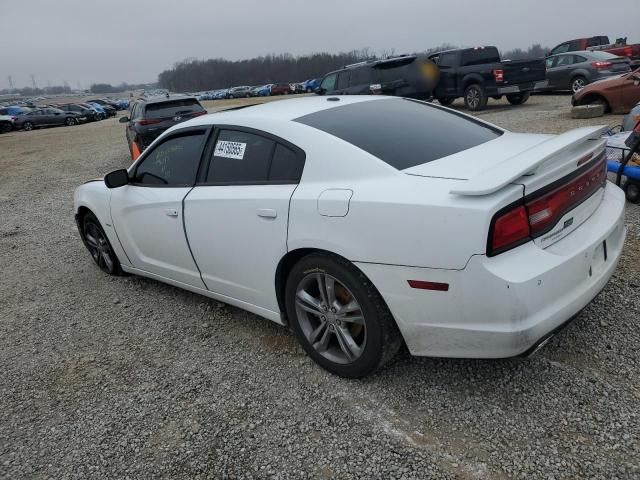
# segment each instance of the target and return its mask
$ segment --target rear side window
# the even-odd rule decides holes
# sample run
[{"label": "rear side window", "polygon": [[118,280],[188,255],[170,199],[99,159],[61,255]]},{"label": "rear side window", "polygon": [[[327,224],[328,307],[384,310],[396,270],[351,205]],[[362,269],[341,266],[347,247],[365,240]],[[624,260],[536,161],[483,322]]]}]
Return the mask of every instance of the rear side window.
[{"label": "rear side window", "polygon": [[501,136],[501,131],[460,115],[426,103],[405,99],[389,99],[361,102],[332,108],[297,118],[295,121],[318,129],[335,136],[364,150],[399,170],[430,162],[482,144]]},{"label": "rear side window", "polygon": [[344,89],[348,87],[349,85],[349,81],[350,73],[349,71],[345,71],[338,74],[337,87],[335,88],[340,89]]},{"label": "rear side window", "polygon": [[184,114],[194,112],[203,111],[204,109],[196,99],[183,99],[179,100],[175,100],[157,103],[151,103],[146,105],[146,118],[154,118],[171,117],[179,113]]},{"label": "rear side window", "polygon": [[301,150],[288,147],[271,138],[255,133],[230,129],[225,129],[220,131],[213,150],[213,154],[205,182],[207,184],[230,185],[243,185],[271,183],[298,183],[303,170],[305,157]]},{"label": "rear side window", "polygon": [[500,62],[500,57],[497,49],[493,47],[482,48],[463,50],[461,58],[461,66],[467,66],[491,63],[496,63]]},{"label": "rear side window", "polygon": [[151,186],[168,186],[181,187],[194,185],[200,160],[205,134],[204,130],[172,137],[160,144],[147,154],[136,169],[133,182],[137,184]]},{"label": "rear side window", "polygon": [[219,134],[214,149],[212,161],[206,180],[207,183],[244,183],[267,182],[270,162],[276,142],[265,137],[246,132],[231,130],[222,130]]}]

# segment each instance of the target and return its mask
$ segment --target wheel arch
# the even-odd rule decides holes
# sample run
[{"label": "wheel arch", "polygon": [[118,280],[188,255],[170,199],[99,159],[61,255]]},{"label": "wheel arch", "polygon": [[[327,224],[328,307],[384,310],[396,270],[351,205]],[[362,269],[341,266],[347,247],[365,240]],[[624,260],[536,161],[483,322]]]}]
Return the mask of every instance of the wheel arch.
[{"label": "wheel arch", "polygon": [[611,110],[611,106],[607,98],[603,94],[593,92],[595,93],[589,93],[582,97],[580,101],[579,100],[579,105],[587,105],[596,103],[600,100],[604,101],[605,109],[605,113],[610,112]]},{"label": "wheel arch", "polygon": [[474,84],[478,84],[483,88],[484,88],[482,76],[476,73],[472,74],[470,74],[464,77],[462,83],[462,94],[470,85]]}]

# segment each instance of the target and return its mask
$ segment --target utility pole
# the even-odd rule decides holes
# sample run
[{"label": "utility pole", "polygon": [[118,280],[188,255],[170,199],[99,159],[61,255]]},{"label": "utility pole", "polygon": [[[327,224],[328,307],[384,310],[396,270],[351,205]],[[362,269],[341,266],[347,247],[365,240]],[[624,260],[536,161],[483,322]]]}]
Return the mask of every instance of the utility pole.
[{"label": "utility pole", "polygon": [[30,75],[32,82],[32,83],[34,90],[37,89],[37,85],[36,83],[35,76],[34,74],[30,74]]},{"label": "utility pole", "polygon": [[12,77],[10,74],[8,77],[8,80],[10,91],[13,91],[14,88],[13,83]]}]

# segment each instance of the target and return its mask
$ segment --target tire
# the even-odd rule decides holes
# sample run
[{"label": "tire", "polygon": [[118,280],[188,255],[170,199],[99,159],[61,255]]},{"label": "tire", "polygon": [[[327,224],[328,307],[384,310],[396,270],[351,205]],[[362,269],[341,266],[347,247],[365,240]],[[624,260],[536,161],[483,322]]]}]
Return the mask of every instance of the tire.
[{"label": "tire", "polygon": [[23,124],[23,130],[28,131],[34,130],[33,129],[34,127],[32,122],[28,121]]},{"label": "tire", "polygon": [[575,94],[576,93],[586,86],[589,82],[587,80],[584,76],[578,75],[572,79],[570,87],[571,91]]},{"label": "tire", "polygon": [[503,96],[504,95],[495,95],[491,97],[496,100],[501,100]]},{"label": "tire", "polygon": [[525,103],[530,97],[530,92],[522,92],[524,93],[512,94],[507,95],[507,99],[510,104],[515,105],[520,105]]},{"label": "tire", "polygon": [[444,98],[438,98],[438,102],[442,105],[445,106],[449,106],[454,102],[455,98],[451,97],[446,97]]},{"label": "tire", "polygon": [[72,117],[67,117],[65,121],[65,125],[68,126],[72,126],[76,124],[76,123],[75,119],[71,118]]},{"label": "tire", "polygon": [[0,123],[0,134],[5,133],[11,132],[13,128],[11,123],[7,122],[4,122]]},{"label": "tire", "polygon": [[464,96],[464,100],[466,108],[471,111],[478,111],[482,110],[486,107],[488,99],[485,89],[481,85],[477,84],[471,84],[465,89]]},{"label": "tire", "polygon": [[88,212],[82,220],[82,233],[83,241],[94,261],[102,271],[110,275],[121,275],[122,272],[119,260],[113,251],[112,247],[105,233],[98,220],[93,213]]},{"label": "tire", "polygon": [[640,183],[633,181],[627,180],[623,186],[623,190],[625,191],[626,198],[630,203],[636,203],[640,202]]},{"label": "tire", "polygon": [[[288,277],[285,290],[286,311],[291,326],[308,355],[323,368],[339,376],[350,378],[360,378],[372,373],[382,366],[396,354],[402,343],[402,337],[392,316],[381,296],[365,275],[347,260],[329,253],[313,253],[301,259],[292,269]],[[335,308],[328,309],[325,299],[333,293]],[[350,308],[344,313],[339,313],[341,308]],[[328,288],[328,281],[333,286]]]}]

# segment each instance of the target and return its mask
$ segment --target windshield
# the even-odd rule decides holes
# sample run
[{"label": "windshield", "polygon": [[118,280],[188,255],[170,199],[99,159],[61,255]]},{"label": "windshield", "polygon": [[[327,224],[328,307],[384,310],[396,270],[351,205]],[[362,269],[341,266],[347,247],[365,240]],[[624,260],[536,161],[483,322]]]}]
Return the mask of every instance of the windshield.
[{"label": "windshield", "polygon": [[373,155],[399,170],[430,162],[482,144],[502,135],[502,131],[457,113],[423,102],[399,98],[390,98],[382,100],[366,101],[327,109],[298,118],[294,121],[316,128],[350,143]]}]

